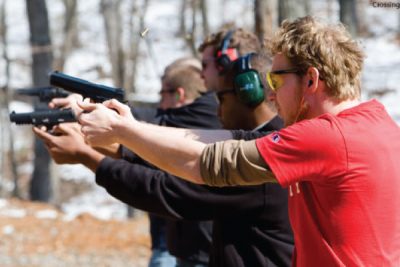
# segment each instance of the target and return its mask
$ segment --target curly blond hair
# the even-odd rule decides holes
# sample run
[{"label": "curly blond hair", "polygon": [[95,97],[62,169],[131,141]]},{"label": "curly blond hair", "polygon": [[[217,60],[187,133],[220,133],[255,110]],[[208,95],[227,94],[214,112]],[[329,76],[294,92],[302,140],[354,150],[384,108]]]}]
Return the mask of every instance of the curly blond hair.
[{"label": "curly blond hair", "polygon": [[334,25],[328,25],[311,16],[307,16],[299,18],[292,22],[285,20],[272,39],[269,46],[270,52],[274,55],[281,53],[286,56],[295,67],[299,69],[300,73],[305,74],[309,67],[315,67],[320,72],[320,79],[324,81],[327,86],[327,95],[339,101],[356,99],[360,97],[361,85],[361,74],[364,58],[364,54],[356,42],[351,37],[342,24]]}]

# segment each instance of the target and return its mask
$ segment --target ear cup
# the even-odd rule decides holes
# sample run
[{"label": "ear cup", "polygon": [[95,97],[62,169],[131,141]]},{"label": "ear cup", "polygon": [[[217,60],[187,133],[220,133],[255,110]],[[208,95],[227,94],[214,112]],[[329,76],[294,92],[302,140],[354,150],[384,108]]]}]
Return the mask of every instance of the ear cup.
[{"label": "ear cup", "polygon": [[234,64],[233,68],[235,73],[234,82],[234,87],[236,94],[240,101],[251,107],[256,106],[263,102],[265,98],[265,94],[263,86],[258,73],[256,70],[252,69],[251,63],[251,57],[255,53],[251,53],[237,59]]},{"label": "ear cup", "polygon": [[225,54],[219,53],[218,52],[218,56],[216,60],[219,73],[221,75],[225,74],[232,66],[232,63],[238,58],[238,54],[236,49],[230,48],[225,51]]},{"label": "ear cup", "polygon": [[264,89],[260,80],[259,75],[256,71],[250,70],[237,75],[234,79],[234,85],[236,94],[240,101],[251,107],[257,106],[264,101],[265,97]]},{"label": "ear cup", "polygon": [[221,55],[223,56],[218,57],[216,63],[217,61],[217,65],[218,69],[220,75],[222,75],[227,72],[230,67],[231,63],[231,62],[230,58],[226,55]]},{"label": "ear cup", "polygon": [[216,53],[216,61],[218,69],[220,75],[222,75],[228,71],[232,66],[232,62],[236,60],[238,57],[238,52],[236,48],[229,48],[230,41],[233,35],[234,31],[235,30],[229,30],[223,39],[220,47]]}]

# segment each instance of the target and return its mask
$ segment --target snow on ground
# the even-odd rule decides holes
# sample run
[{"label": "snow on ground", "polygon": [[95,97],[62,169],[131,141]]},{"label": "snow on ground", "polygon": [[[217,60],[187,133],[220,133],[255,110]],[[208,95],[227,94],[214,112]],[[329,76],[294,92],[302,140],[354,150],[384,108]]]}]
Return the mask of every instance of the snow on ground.
[{"label": "snow on ground", "polygon": [[[363,76],[363,100],[376,98],[383,103],[393,118],[400,124],[400,42],[394,38],[396,30],[399,26],[399,9],[375,8],[369,6],[365,8],[366,14],[364,19],[368,24],[372,37],[359,39],[367,55]],[[178,57],[187,56],[189,52],[182,40],[176,37],[176,32],[179,24],[180,0],[154,0],[150,2],[145,20],[145,25],[149,30],[147,35],[149,47],[143,40],[140,44],[141,53],[138,81],[138,92],[134,95],[134,99],[144,101],[154,102],[158,100],[159,80],[159,75],[167,64]],[[83,46],[70,55],[65,66],[65,72],[92,81],[112,85],[112,81],[108,79],[98,79],[97,74],[93,69],[97,66],[101,66],[106,72],[110,72],[111,67],[107,57],[107,49],[103,28],[104,24],[100,14],[98,0],[79,1],[79,38]],[[27,22],[25,0],[1,1],[7,2],[7,21],[8,29],[9,55],[12,60],[10,86],[17,88],[31,85],[30,68],[29,28]],[[126,214],[126,206],[112,198],[101,188],[94,186],[94,190],[79,196],[62,205],[62,209],[66,212],[66,219],[70,219],[82,212],[88,212],[100,218],[124,218]],[[208,1],[211,31],[215,31],[224,22],[235,22],[237,26],[252,29],[252,2],[245,0],[222,0],[218,1]],[[50,18],[53,44],[56,48],[64,41],[60,30],[63,24],[63,7],[60,0],[47,1]],[[56,167],[69,179],[89,181],[94,182],[93,174],[82,166],[66,166]],[[313,14],[323,17],[328,17],[326,9],[330,2],[332,14],[338,14],[338,6],[336,2],[328,1],[314,0],[311,7]],[[30,108],[14,102],[10,108],[22,112],[28,112]],[[23,216],[23,211],[15,210],[8,210],[10,216]],[[0,58],[0,73],[4,73],[4,64]],[[149,56],[152,51],[157,57],[152,62]],[[6,200],[0,199],[0,208],[7,204]],[[0,85],[5,82],[3,75],[0,75]],[[199,44],[203,36],[196,36],[196,40]],[[37,216],[54,216],[45,212]],[[124,24],[130,19],[124,14]],[[339,16],[332,16],[331,20],[336,21]],[[122,1],[125,6],[130,1]],[[21,141],[25,144],[28,139]]]},{"label": "snow on ground", "polygon": [[65,180],[85,182],[87,184],[92,184],[91,190],[74,197],[66,202],[61,204],[61,210],[66,214],[64,220],[71,220],[80,214],[84,213],[88,213],[97,218],[105,220],[112,219],[117,219],[124,220],[127,216],[127,206],[111,196],[101,187],[94,184],[95,176],[94,178],[94,173],[84,166],[79,164],[75,165],[66,164],[64,165],[56,165],[57,172],[62,174],[61,179]]},{"label": "snow on ground", "polygon": [[61,207],[62,211],[66,214],[64,219],[68,221],[73,219],[80,214],[84,213],[88,213],[97,218],[105,220],[114,219],[124,220],[127,216],[127,207],[126,205],[110,196],[103,188],[96,186],[93,190],[78,196],[72,199],[66,203],[63,203]]}]

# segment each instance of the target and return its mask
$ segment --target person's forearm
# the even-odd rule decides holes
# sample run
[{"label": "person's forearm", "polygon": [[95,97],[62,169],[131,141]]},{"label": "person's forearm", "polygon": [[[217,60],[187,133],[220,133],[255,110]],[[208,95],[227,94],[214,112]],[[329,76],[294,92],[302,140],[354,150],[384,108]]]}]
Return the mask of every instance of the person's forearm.
[{"label": "person's forearm", "polygon": [[86,150],[82,152],[80,156],[82,160],[81,163],[95,173],[97,168],[102,160],[106,157],[105,156],[94,149],[86,149]]},{"label": "person's forearm", "polygon": [[142,122],[142,126],[144,130],[151,131],[160,131],[164,134],[174,135],[174,136],[183,138],[188,139],[196,140],[206,144],[232,139],[232,132],[228,130],[218,130],[214,129],[210,130],[206,129],[188,129],[184,128],[166,127],[148,123]]},{"label": "person's forearm", "polygon": [[120,144],[115,143],[115,144],[110,145],[106,147],[92,147],[96,150],[102,154],[103,154],[110,157],[117,159],[121,158],[120,148]]},{"label": "person's forearm", "polygon": [[200,173],[199,160],[202,152],[206,144],[202,142],[195,140],[196,138],[190,130],[164,127],[137,122],[130,124],[119,125],[117,131],[118,142],[132,150],[144,159],[150,162],[156,166],[174,175],[178,176],[195,183],[203,183]]},{"label": "person's forearm", "polygon": [[[87,144],[94,146],[102,146],[114,143],[119,143],[125,146],[137,154],[144,159],[160,168],[178,176],[193,182],[203,183],[200,175],[199,166],[199,160],[206,143],[216,140],[209,137],[214,136],[212,131],[208,132],[205,138],[194,131],[162,127],[139,122],[133,118],[128,107],[115,100],[111,100],[100,105],[81,102],[79,105],[87,113],[82,113],[79,117],[79,121],[82,126],[81,131],[85,137]],[[220,132],[219,136],[224,135],[223,139],[227,139],[231,137],[231,132]]]}]

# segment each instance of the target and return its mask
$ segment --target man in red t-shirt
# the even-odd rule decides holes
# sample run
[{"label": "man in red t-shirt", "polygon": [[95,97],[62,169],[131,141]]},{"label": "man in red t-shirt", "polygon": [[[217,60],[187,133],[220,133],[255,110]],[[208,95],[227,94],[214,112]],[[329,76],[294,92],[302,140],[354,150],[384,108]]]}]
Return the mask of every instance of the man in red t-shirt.
[{"label": "man in red t-shirt", "polygon": [[289,211],[292,225],[295,235],[295,263],[300,266],[392,266],[400,264],[400,191],[400,169],[398,165],[400,155],[399,128],[389,117],[380,103],[371,101],[343,111],[335,116],[328,113],[311,120],[304,120],[277,133],[258,140],[256,144],[262,156],[280,184],[284,187],[289,187]]},{"label": "man in red t-shirt", "polygon": [[158,127],[140,123],[133,118],[128,107],[116,101],[107,102],[103,105],[79,103],[88,112],[79,116],[86,141],[94,146],[116,142],[123,144],[160,168],[193,182],[219,186],[258,184],[268,182],[276,182],[289,189],[289,211],[295,238],[295,252],[293,262],[295,266],[400,266],[400,129],[387,113],[382,105],[374,100],[360,104],[360,78],[364,56],[361,50],[342,26],[325,25],[311,17],[304,17],[291,22],[285,21],[271,42],[271,51],[274,58],[271,72],[266,75],[272,92],[269,97],[274,102],[287,127],[282,130],[253,141],[229,141],[206,144],[218,140],[229,139],[229,134],[221,131],[215,132],[193,131]]}]

